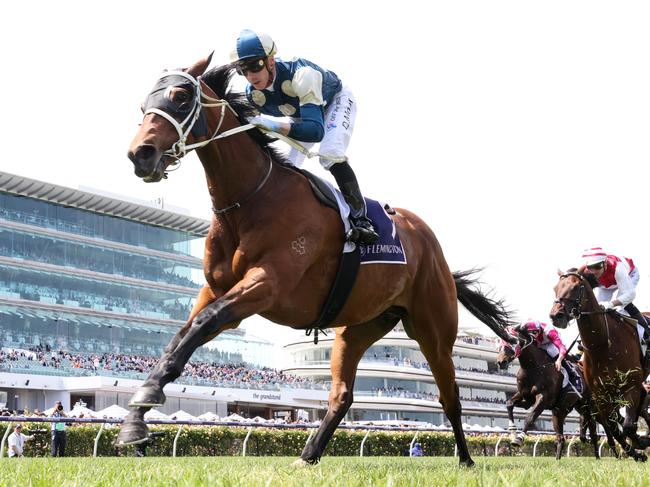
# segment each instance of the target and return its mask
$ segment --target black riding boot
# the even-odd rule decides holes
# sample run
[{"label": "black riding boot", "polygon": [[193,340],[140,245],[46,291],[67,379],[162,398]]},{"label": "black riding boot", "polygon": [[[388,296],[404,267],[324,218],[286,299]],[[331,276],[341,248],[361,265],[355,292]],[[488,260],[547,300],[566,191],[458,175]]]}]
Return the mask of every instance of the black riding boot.
[{"label": "black riding boot", "polygon": [[379,236],[376,232],[370,220],[367,216],[366,204],[361,192],[355,175],[348,161],[334,164],[330,169],[346,201],[350,207],[350,218],[354,227],[351,240],[361,244],[371,244],[379,241]]}]

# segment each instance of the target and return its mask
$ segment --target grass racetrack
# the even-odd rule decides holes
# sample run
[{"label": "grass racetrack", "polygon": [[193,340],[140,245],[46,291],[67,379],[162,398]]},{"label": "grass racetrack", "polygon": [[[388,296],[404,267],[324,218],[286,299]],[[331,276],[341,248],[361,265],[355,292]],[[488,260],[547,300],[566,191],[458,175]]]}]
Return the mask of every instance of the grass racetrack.
[{"label": "grass racetrack", "polygon": [[510,457],[496,458],[476,457],[477,466],[472,469],[460,469],[457,464],[457,459],[448,457],[422,457],[418,458],[398,457],[324,457],[320,465],[309,468],[296,469],[290,466],[295,458],[281,457],[265,457],[89,458],[25,458],[0,460],[0,486],[139,486],[270,486],[289,487],[320,486],[530,486],[587,486],[591,487],[632,486],[650,486],[650,465],[609,458],[598,461],[590,458],[563,458],[559,463],[551,458]]}]

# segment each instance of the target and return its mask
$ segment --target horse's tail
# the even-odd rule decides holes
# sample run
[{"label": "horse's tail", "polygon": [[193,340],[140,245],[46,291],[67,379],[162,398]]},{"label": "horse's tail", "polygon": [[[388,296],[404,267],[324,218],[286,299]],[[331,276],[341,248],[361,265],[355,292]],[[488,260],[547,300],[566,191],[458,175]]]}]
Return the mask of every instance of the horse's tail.
[{"label": "horse's tail", "polygon": [[479,283],[478,279],[472,276],[482,270],[474,268],[466,271],[457,271],[453,273],[454,280],[456,285],[458,301],[474,316],[489,327],[498,336],[508,342],[512,342],[513,338],[506,330],[507,327],[516,324],[510,317],[511,312],[506,307],[503,300],[494,300],[473,287]]}]

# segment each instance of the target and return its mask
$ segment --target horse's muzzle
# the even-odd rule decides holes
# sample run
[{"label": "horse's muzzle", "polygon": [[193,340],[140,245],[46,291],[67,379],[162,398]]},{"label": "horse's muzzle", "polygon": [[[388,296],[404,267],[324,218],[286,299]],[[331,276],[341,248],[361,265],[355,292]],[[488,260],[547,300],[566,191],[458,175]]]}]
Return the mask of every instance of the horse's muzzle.
[{"label": "horse's muzzle", "polygon": [[569,321],[568,316],[563,312],[558,312],[558,313],[550,315],[550,318],[554,327],[562,329],[566,329],[568,327]]},{"label": "horse's muzzle", "polygon": [[146,182],[158,182],[164,177],[164,167],[161,159],[162,153],[154,145],[146,144],[141,144],[133,150],[130,150],[127,155],[133,164],[135,174]]}]

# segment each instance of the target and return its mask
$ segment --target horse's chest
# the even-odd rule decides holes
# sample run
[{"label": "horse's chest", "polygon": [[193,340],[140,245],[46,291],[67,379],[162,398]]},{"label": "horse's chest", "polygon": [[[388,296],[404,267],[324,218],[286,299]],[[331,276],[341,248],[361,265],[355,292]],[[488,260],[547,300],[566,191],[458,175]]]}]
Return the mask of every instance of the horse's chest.
[{"label": "horse's chest", "polygon": [[206,263],[206,278],[211,286],[215,286],[228,289],[234,285],[237,281],[241,280],[249,266],[246,257],[246,253],[241,249],[235,249],[229,252],[215,252],[210,255]]}]

